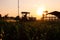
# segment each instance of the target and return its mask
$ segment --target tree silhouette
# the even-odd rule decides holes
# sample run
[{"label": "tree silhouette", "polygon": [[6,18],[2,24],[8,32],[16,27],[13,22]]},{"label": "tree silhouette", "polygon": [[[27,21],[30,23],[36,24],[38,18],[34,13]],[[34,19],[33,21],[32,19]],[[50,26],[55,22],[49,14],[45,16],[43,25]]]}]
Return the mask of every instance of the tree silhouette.
[{"label": "tree silhouette", "polygon": [[60,12],[56,11],[54,11],[52,12],[48,13],[56,16],[60,19]]},{"label": "tree silhouette", "polygon": [[0,19],[2,17],[0,13]]},{"label": "tree silhouette", "polygon": [[19,16],[17,16],[16,15],[15,20],[20,20]]},{"label": "tree silhouette", "polygon": [[2,19],[2,15],[0,13],[0,21]]},{"label": "tree silhouette", "polygon": [[7,14],[3,17],[7,18],[8,16],[8,14]]}]

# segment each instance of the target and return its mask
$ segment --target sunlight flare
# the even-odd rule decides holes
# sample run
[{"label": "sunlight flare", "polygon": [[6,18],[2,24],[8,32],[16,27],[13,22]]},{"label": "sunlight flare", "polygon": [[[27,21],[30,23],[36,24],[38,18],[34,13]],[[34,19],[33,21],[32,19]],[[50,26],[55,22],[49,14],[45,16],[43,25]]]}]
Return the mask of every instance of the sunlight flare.
[{"label": "sunlight flare", "polygon": [[36,18],[40,19],[42,16],[42,15],[46,9],[45,6],[42,6],[38,8],[36,13],[38,17]]},{"label": "sunlight flare", "polygon": [[37,15],[40,15],[41,16],[45,10],[45,7],[44,6],[37,9]]}]

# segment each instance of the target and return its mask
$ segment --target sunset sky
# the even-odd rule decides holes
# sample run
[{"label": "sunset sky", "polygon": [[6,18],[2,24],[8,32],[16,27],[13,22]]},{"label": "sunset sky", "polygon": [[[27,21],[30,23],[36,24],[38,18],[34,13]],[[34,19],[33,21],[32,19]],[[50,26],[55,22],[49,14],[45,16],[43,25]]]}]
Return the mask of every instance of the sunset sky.
[{"label": "sunset sky", "polygon": [[[20,10],[20,17],[21,15],[21,11],[26,11],[31,12],[32,17],[33,16],[37,16],[36,13],[37,15],[36,11],[38,10],[38,8],[44,7],[46,11],[47,9],[49,13],[50,12],[55,11],[60,11],[60,0],[19,0],[20,3],[19,2]],[[9,14],[9,16],[17,16],[17,12],[18,14],[17,9],[17,2],[18,0],[0,0],[0,15],[1,13],[4,17],[5,14]]]}]

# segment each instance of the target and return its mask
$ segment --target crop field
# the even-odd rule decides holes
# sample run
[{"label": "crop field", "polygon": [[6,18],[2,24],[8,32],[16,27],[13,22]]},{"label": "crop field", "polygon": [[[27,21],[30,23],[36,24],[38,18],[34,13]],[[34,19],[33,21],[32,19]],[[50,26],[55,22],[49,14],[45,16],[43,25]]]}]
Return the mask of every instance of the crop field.
[{"label": "crop field", "polygon": [[33,21],[29,22],[10,22],[0,21],[0,39],[5,40],[60,40],[60,21],[35,21],[31,22]]}]

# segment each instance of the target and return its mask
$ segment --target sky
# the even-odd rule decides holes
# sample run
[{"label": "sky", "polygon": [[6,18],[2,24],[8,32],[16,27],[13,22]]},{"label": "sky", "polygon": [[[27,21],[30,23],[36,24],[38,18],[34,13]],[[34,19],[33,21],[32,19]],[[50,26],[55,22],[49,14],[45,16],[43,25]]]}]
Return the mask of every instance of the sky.
[{"label": "sky", "polygon": [[[19,5],[20,9],[19,7],[20,17],[21,15],[22,10],[23,11],[27,11],[31,13],[31,16],[35,16],[33,17],[37,16],[36,13],[37,9],[41,7],[45,7],[45,10],[48,10],[48,12],[56,11],[60,11],[60,0],[19,0]],[[18,10],[17,5],[18,0],[0,0],[0,14],[4,15],[3,16],[7,14],[10,16],[14,16],[14,17],[18,15],[18,13],[17,8]]]}]

